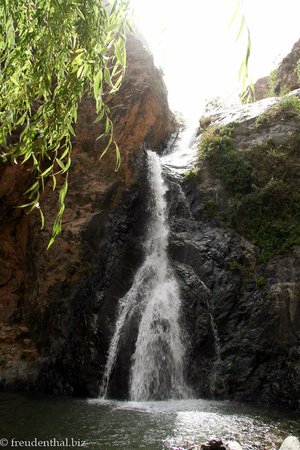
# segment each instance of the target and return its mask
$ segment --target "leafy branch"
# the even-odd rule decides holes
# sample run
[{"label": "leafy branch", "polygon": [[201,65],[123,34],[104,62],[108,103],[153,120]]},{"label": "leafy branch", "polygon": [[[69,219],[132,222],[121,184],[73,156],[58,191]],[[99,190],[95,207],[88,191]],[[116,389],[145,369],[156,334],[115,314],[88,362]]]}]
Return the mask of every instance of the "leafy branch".
[{"label": "leafy branch", "polygon": [[[247,42],[245,56],[241,63],[239,70],[239,80],[241,84],[241,101],[247,102],[248,100],[254,92],[254,88],[253,84],[249,79],[249,60],[251,53],[251,37],[249,28],[247,24],[245,16],[243,10],[243,0],[237,0],[236,7],[231,19],[229,26],[230,29],[234,22],[239,21],[239,26],[238,31],[236,36],[236,40],[239,40],[243,34],[246,34],[246,40]],[[250,89],[246,89],[248,85]]]},{"label": "leafy branch", "polygon": [[113,137],[113,126],[109,116],[109,109],[104,100],[104,93],[115,93],[121,84],[126,66],[126,40],[128,0],[117,0],[111,5],[100,0],[4,0],[0,9],[0,163],[26,164],[33,180],[31,185],[25,193],[29,200],[22,207],[29,211],[37,207],[40,212],[42,228],[44,224],[44,217],[40,202],[41,195],[47,182],[51,182],[53,191],[58,191],[58,210],[48,248],[52,245],[56,237],[60,233],[63,213],[68,186],[68,172],[71,165],[72,137],[75,133],[73,126],[77,119],[78,106],[84,94],[92,95],[95,99],[97,120],[105,122],[105,133],[108,137],[108,143],[101,156],[106,153],[111,144],[115,146],[116,156],[116,171],[120,165],[120,151]]}]

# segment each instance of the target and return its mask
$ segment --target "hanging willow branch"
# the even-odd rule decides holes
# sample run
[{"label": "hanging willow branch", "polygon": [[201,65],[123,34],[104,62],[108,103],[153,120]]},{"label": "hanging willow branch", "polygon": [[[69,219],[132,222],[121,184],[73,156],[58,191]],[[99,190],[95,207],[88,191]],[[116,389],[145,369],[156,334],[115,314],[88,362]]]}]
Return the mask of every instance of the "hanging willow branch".
[{"label": "hanging willow branch", "polygon": [[[37,207],[40,211],[42,228],[44,224],[44,217],[40,203],[40,197],[47,181],[51,178],[53,190],[57,190],[59,206],[48,248],[60,232],[68,184],[68,173],[71,163],[72,136],[74,132],[73,126],[76,122],[79,102],[85,93],[92,95],[96,102],[97,121],[104,121],[108,144],[103,155],[111,145],[115,145],[116,155],[116,171],[120,164],[120,151],[113,138],[113,129],[108,107],[103,100],[104,90],[113,93],[118,89],[122,81],[126,65],[125,37],[127,25],[128,0],[117,0],[111,5],[101,0],[3,0],[0,10],[0,163],[9,163],[26,164],[31,172],[34,181],[25,194],[30,199],[22,207],[30,211]],[[57,181],[62,179],[63,183]]]},{"label": "hanging willow branch", "polygon": [[[247,42],[245,56],[240,66],[239,71],[239,80],[241,84],[241,101],[247,102],[250,97],[254,94],[254,88],[253,84],[249,79],[249,60],[251,53],[251,37],[249,28],[247,24],[245,16],[243,10],[243,4],[242,0],[237,0],[236,8],[229,24],[229,29],[233,24],[234,22],[239,21],[239,26],[237,35],[235,40],[239,40],[243,33],[246,33],[246,38]],[[249,88],[246,87],[249,86]]]}]

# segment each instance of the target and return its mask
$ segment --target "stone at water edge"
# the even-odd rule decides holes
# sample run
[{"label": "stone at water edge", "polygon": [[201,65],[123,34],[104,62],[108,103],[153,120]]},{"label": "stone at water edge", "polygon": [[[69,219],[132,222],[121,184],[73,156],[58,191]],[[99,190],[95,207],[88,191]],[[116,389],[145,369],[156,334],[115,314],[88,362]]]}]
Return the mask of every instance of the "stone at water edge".
[{"label": "stone at water edge", "polygon": [[213,438],[201,445],[200,450],[227,450],[227,449],[224,443],[220,439],[216,438]]},{"label": "stone at water edge", "polygon": [[235,441],[231,441],[226,443],[228,450],[242,450],[242,446],[237,442]]},{"label": "stone at water edge", "polygon": [[288,436],[283,442],[279,450],[300,450],[300,441],[294,436]]},{"label": "stone at water edge", "polygon": [[209,441],[201,445],[200,450],[242,450],[242,448],[240,444],[236,441],[230,441],[225,444],[220,439],[216,438],[210,438]]}]

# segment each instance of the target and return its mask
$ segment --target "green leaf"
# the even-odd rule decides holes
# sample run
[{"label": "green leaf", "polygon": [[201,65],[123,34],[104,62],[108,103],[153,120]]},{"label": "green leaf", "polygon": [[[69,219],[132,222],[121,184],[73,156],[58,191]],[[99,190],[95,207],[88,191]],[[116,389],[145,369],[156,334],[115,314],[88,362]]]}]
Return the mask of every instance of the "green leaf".
[{"label": "green leaf", "polygon": [[97,74],[94,79],[94,96],[97,100],[99,93],[100,89],[103,75],[102,74],[102,68]]},{"label": "green leaf", "polygon": [[71,64],[74,66],[76,66],[82,63],[82,54],[77,55],[74,59],[73,59]]},{"label": "green leaf", "polygon": [[39,180],[37,181],[30,186],[25,192],[24,194],[27,195],[25,194],[33,193],[37,191],[39,187]]},{"label": "green leaf", "polygon": [[112,143],[112,136],[110,136],[109,140],[106,146],[102,152],[100,156],[100,160],[102,159],[107,152],[110,147]]},{"label": "green leaf", "polygon": [[113,87],[110,92],[110,93],[114,93],[119,89],[119,85],[120,86],[123,79],[123,74],[122,74],[113,85]]},{"label": "green leaf", "polygon": [[106,66],[104,69],[104,78],[105,82],[109,85],[111,84],[111,79],[109,70]]},{"label": "green leaf", "polygon": [[241,4],[240,0],[238,0],[237,3],[236,8],[231,18],[230,22],[228,26],[228,29],[230,29],[235,21],[239,12],[241,8]]},{"label": "green leaf", "polygon": [[52,165],[46,169],[41,175],[41,177],[45,177],[50,174],[51,171],[53,171],[53,165]]},{"label": "green leaf", "polygon": [[16,123],[16,125],[18,125],[23,124],[25,119],[27,116],[27,111],[25,111],[20,118]]},{"label": "green leaf", "polygon": [[111,9],[111,10],[110,14],[113,15],[115,11],[117,6],[118,0],[115,0]]},{"label": "green leaf", "polygon": [[238,74],[239,80],[241,80],[243,73],[243,72],[245,69],[246,60],[244,58],[240,66]]},{"label": "green leaf", "polygon": [[65,166],[64,164],[60,159],[56,158],[56,161],[59,166],[62,170],[64,173],[66,169],[65,170]]},{"label": "green leaf", "polygon": [[94,123],[96,123],[103,119],[105,113],[105,109],[102,109],[95,120]]},{"label": "green leaf", "polygon": [[35,200],[29,203],[23,204],[19,206],[16,207],[18,208],[26,208],[28,207],[36,204],[36,201]]},{"label": "green leaf", "polygon": [[41,221],[41,226],[40,228],[41,230],[44,229],[45,223],[44,215],[42,211],[41,207],[37,208],[39,209]]},{"label": "green leaf", "polygon": [[67,124],[69,125],[67,126],[69,131],[70,131],[73,136],[76,136],[75,131],[72,125],[71,124]]},{"label": "green leaf", "polygon": [[77,71],[77,78],[81,78],[83,74],[84,68],[85,68],[84,64],[80,66]]},{"label": "green leaf", "polygon": [[122,67],[126,66],[125,65],[125,56],[124,58],[125,52],[123,53],[121,50],[119,45],[117,43],[116,48],[116,55],[118,60]]},{"label": "green leaf", "polygon": [[245,25],[245,16],[242,16],[242,17],[239,30],[237,34],[236,39],[237,40],[239,39],[241,35]]},{"label": "green leaf", "polygon": [[61,160],[63,160],[70,151],[70,149],[68,146],[64,151],[60,157]]},{"label": "green leaf", "polygon": [[15,75],[11,75],[11,78],[10,78],[13,83],[17,86],[19,87],[19,82],[17,78],[16,79]]},{"label": "green leaf", "polygon": [[55,175],[52,175],[53,187],[53,192],[56,188],[56,185],[57,183]]},{"label": "green leaf", "polygon": [[121,155],[120,150],[117,144],[118,143],[115,143],[116,159],[115,171],[117,172],[120,168],[121,164]]},{"label": "green leaf", "polygon": [[63,206],[64,202],[64,201],[68,188],[68,177],[66,177],[65,181],[62,188],[61,189],[59,194],[59,198],[60,202]]}]

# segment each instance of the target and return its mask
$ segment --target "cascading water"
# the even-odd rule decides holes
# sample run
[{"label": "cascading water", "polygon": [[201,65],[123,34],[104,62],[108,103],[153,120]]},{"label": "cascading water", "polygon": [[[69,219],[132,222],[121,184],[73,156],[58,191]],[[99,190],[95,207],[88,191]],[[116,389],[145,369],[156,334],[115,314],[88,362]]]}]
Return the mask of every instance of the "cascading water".
[{"label": "cascading water", "polygon": [[108,390],[111,374],[115,364],[118,353],[120,339],[125,326],[130,320],[134,312],[138,310],[141,316],[134,354],[132,360],[130,387],[130,399],[137,401],[155,399],[184,398],[188,397],[188,389],[184,381],[184,359],[185,351],[183,335],[179,322],[180,297],[177,282],[168,261],[167,250],[169,231],[166,219],[166,202],[165,195],[167,188],[162,177],[162,171],[159,157],[149,149],[148,154],[150,193],[150,221],[145,244],[145,259],[135,276],[132,287],[120,301],[119,312],[114,334],[111,341],[100,392],[101,397],[106,397]]}]

